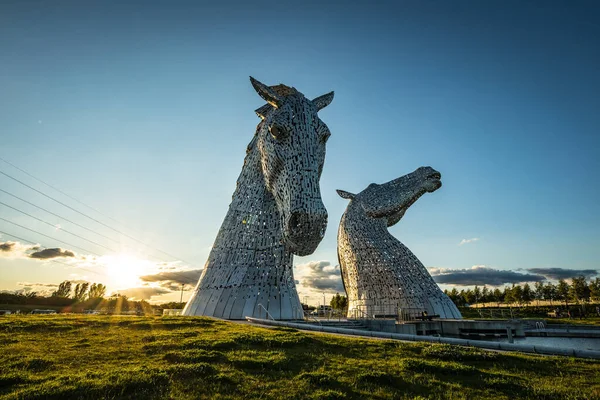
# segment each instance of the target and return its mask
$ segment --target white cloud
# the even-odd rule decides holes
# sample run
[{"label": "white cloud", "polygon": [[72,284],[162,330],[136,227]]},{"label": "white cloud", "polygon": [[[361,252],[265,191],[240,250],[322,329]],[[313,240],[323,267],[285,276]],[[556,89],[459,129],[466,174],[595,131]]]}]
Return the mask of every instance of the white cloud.
[{"label": "white cloud", "polygon": [[462,239],[460,243],[457,245],[461,246],[465,244],[473,243],[480,240],[479,238],[472,238],[470,239]]},{"label": "white cloud", "polygon": [[294,272],[299,292],[306,292],[314,295],[324,293],[328,293],[332,294],[339,293],[343,294],[344,290],[341,275],[340,267],[331,265],[330,261],[323,260],[319,261],[311,261],[307,263],[296,266]]}]

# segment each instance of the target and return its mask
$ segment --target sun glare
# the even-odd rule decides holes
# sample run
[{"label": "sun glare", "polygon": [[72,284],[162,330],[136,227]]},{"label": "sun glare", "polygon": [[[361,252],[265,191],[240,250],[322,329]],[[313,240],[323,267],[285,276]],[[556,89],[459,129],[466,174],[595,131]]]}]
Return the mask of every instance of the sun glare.
[{"label": "sun glare", "polygon": [[150,266],[148,261],[139,259],[133,256],[124,254],[113,256],[106,256],[103,261],[106,267],[106,273],[109,279],[119,288],[127,288],[137,286],[140,284],[139,277],[149,273],[148,267]]}]

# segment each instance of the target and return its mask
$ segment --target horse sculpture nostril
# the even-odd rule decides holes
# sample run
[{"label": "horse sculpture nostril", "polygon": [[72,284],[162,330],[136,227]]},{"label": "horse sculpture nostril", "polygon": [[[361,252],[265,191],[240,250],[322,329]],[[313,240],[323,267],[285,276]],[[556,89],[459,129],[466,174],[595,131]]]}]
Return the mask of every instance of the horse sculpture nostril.
[{"label": "horse sculpture nostril", "polygon": [[291,213],[288,224],[288,228],[292,231],[296,232],[301,230],[302,228],[303,222],[302,224],[304,218],[306,214],[301,212],[295,212]]}]

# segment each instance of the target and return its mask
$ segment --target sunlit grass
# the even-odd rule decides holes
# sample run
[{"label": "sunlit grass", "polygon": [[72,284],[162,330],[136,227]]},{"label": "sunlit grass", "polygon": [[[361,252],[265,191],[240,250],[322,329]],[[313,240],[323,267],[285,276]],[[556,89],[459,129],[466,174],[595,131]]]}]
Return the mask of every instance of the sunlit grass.
[{"label": "sunlit grass", "polygon": [[294,398],[338,399],[396,399],[429,398],[433,399],[516,398],[543,399],[600,399],[600,361],[491,352],[455,346],[360,339],[300,332],[292,329],[269,329],[202,318],[165,317],[53,316],[8,316],[0,318],[0,399],[129,398],[160,399],[239,398],[283,399]]}]

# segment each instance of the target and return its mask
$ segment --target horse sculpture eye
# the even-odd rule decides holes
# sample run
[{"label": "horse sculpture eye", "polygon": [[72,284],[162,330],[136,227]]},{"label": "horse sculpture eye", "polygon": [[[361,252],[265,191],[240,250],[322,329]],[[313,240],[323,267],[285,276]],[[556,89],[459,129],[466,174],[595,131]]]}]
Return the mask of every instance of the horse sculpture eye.
[{"label": "horse sculpture eye", "polygon": [[279,125],[275,124],[274,124],[269,127],[269,130],[274,139],[279,140],[284,139],[287,135],[287,130],[283,127]]}]

